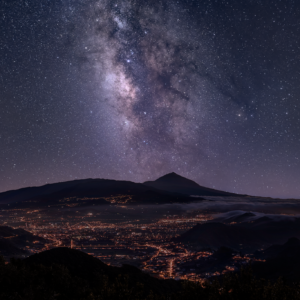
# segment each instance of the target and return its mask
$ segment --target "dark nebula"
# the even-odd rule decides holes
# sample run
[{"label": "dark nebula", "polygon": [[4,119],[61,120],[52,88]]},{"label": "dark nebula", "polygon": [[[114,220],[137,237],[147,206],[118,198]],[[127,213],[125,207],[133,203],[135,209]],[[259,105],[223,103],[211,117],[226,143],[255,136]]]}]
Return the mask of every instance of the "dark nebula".
[{"label": "dark nebula", "polygon": [[172,171],[194,180],[201,185],[232,192],[279,197],[300,197],[300,114],[299,109],[300,83],[300,1],[234,1],[208,1],[60,0],[30,0],[26,1],[2,0],[0,7],[0,191],[79,178],[106,178],[130,180],[140,182],[154,179]]}]

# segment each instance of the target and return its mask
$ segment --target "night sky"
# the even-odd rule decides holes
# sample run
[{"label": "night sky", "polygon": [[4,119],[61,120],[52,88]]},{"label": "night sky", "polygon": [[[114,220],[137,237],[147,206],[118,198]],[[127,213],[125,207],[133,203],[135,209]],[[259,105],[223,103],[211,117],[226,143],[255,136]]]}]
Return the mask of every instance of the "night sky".
[{"label": "night sky", "polygon": [[55,182],[86,178],[104,178],[128,180],[139,182],[151,180],[173,171],[206,186],[233,192],[276,197],[300,197],[300,1],[260,0],[161,1],[107,0],[1,0],[0,8],[0,191]]}]

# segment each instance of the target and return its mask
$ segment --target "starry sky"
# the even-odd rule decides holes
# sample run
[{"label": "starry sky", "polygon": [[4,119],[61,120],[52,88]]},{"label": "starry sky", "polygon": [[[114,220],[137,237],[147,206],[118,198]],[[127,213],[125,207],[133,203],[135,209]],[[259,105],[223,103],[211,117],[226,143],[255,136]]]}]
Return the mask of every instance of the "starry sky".
[{"label": "starry sky", "polygon": [[169,1],[142,0],[1,0],[0,8],[0,191],[83,178],[106,178],[139,182],[151,180],[173,171],[202,185],[232,192],[263,196],[300,198],[300,46],[300,2],[291,0],[209,0]]}]

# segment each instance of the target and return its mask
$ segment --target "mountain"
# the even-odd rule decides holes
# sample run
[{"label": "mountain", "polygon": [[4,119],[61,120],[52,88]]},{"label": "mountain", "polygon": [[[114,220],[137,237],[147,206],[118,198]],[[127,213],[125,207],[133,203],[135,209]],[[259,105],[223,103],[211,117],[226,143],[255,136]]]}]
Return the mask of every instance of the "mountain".
[{"label": "mountain", "polygon": [[[122,196],[127,204],[154,204],[177,203],[183,203],[203,200],[203,198],[197,197],[190,197],[190,195],[205,196],[242,196],[239,195],[203,187],[194,182],[175,173],[171,173],[163,176],[154,181],[149,181],[142,183],[136,183],[128,181],[123,181],[103,179],[88,179],[78,180],[49,184],[37,187],[29,187],[0,193],[0,205],[7,207],[28,207],[45,206],[55,204],[59,204],[60,200],[69,199],[78,205],[76,198],[85,198],[91,200],[88,205],[97,205],[108,204],[109,199],[105,198]],[[109,203],[116,203],[116,200]],[[124,200],[119,202],[124,204]]]},{"label": "mountain", "polygon": [[104,179],[88,179],[78,180],[49,184],[37,187],[29,187],[0,193],[0,205],[11,206],[28,206],[45,205],[53,204],[64,198],[87,198],[97,200],[89,204],[96,205],[107,204],[105,197],[122,196],[130,196],[130,204],[150,204],[179,203],[192,202],[198,200],[203,200],[203,198],[190,197],[190,195],[205,196],[242,196],[239,195],[203,187],[194,182],[175,173],[171,173],[163,176],[154,181],[149,181],[142,183],[136,183],[128,181],[123,181]]},{"label": "mountain", "polygon": [[204,196],[238,196],[235,194],[216,190],[205,187],[199,185],[195,182],[191,180],[181,176],[173,172],[161,177],[154,181],[147,181],[143,183],[144,185],[158,189],[166,191],[179,193],[191,195]]},{"label": "mountain", "polygon": [[141,184],[135,183],[128,181],[121,181],[101,179],[86,179],[82,180],[77,180],[58,183],[43,185],[45,186],[23,188],[18,190],[8,191],[0,194],[0,203],[11,203],[20,202],[32,199],[58,197],[71,197],[75,196],[79,197],[90,196],[101,196],[105,197],[114,194],[140,194],[149,190],[153,191],[154,190]]},{"label": "mountain", "polygon": [[39,187],[32,187],[0,193],[0,204],[5,205],[21,206],[22,207],[54,204],[65,198],[73,198],[70,203],[78,198],[83,198],[94,199],[93,203],[89,200],[89,205],[111,204],[105,198],[109,197],[122,196],[128,203],[135,204],[159,204],[164,203],[187,202],[195,201],[195,199],[188,196],[177,193],[159,190],[159,189],[138,183],[127,181],[122,181],[102,179],[85,179],[44,185]]}]

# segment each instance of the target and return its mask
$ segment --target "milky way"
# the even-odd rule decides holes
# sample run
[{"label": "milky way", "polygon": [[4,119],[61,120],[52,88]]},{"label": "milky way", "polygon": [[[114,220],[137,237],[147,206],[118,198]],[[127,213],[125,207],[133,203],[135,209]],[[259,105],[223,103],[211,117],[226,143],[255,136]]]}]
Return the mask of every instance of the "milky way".
[{"label": "milky way", "polygon": [[[179,16],[187,18],[183,13],[179,14],[180,8],[175,6],[164,10],[161,4],[141,7],[127,2],[106,3],[101,1],[94,4],[88,15],[89,22],[81,34],[83,47],[80,56],[85,58],[83,64],[86,69],[93,74],[94,88],[99,97],[99,101],[104,101],[107,107],[103,110],[111,116],[109,124],[115,132],[112,142],[119,148],[121,141],[126,161],[130,172],[134,172],[140,175],[154,177],[161,173],[172,169],[189,171],[197,153],[197,160],[203,160],[213,152],[215,142],[209,149],[207,132],[210,126],[216,126],[215,122],[210,122],[209,126],[204,125],[205,119],[212,105],[210,101],[214,92],[209,81],[205,76],[205,64],[209,63],[210,55],[205,44],[205,38],[197,40],[197,32],[187,29],[180,22]],[[96,103],[95,110],[103,109],[103,104]],[[197,151],[198,144],[201,149]]]},{"label": "milky way", "polygon": [[0,128],[0,190],[89,177],[131,180],[141,182],[174,171],[203,185],[233,192],[280,197],[299,197],[300,156],[299,67],[299,3],[292,1],[275,1],[271,7],[260,1],[200,1],[107,1],[31,1],[22,3],[5,0],[1,4],[1,27],[5,31],[0,46],[1,61],[0,80],[1,95]]}]

